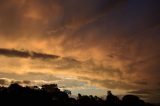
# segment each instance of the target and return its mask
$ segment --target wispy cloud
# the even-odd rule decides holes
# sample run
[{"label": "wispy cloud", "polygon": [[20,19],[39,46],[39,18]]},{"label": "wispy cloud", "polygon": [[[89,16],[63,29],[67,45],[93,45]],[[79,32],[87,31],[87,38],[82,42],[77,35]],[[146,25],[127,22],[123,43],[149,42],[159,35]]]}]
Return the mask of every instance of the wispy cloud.
[{"label": "wispy cloud", "polygon": [[28,51],[23,51],[12,49],[10,49],[0,48],[0,55],[10,57],[16,57],[25,58],[40,59],[55,59],[60,57],[56,55],[54,55],[48,54],[36,52]]}]

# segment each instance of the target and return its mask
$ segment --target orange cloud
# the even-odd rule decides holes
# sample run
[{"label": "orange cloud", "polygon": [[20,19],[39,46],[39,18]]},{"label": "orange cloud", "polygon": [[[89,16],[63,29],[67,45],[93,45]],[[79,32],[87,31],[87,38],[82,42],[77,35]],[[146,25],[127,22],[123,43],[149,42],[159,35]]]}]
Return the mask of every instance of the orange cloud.
[{"label": "orange cloud", "polygon": [[[82,82],[102,88],[106,89],[111,88],[121,90],[137,90],[142,87],[148,89],[152,87],[159,88],[159,64],[160,59],[159,56],[160,52],[159,45],[160,37],[158,36],[160,32],[159,19],[158,13],[159,9],[158,3],[154,2],[145,1],[145,3],[134,1],[100,0],[86,0],[82,1],[66,0],[22,0],[17,2],[16,0],[0,0],[0,48],[4,48],[0,52],[0,71],[2,74],[1,78],[6,78],[23,80],[22,76],[27,75],[28,80],[32,75],[26,73],[42,73],[36,80],[52,81],[55,78],[51,77],[46,80],[43,76],[50,74],[50,75],[66,77],[75,79],[79,81],[78,83]],[[44,58],[39,60],[40,57],[56,56],[60,56],[60,57],[52,60]],[[24,52],[24,50],[33,51],[35,52]],[[23,57],[31,57],[29,58],[21,58]],[[4,75],[4,72],[9,73]],[[15,77],[17,73],[19,76]]]}]

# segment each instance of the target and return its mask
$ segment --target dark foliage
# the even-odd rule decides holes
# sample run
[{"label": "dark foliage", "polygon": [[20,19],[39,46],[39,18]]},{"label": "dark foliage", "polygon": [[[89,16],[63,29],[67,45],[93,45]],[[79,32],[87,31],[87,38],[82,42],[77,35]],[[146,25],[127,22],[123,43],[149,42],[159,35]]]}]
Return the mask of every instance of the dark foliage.
[{"label": "dark foliage", "polygon": [[1,106],[154,106],[154,105],[147,103],[146,103],[138,98],[137,96],[131,95],[127,95],[122,98],[122,100],[121,100],[116,96],[115,96],[110,92],[112,91],[108,91],[108,94],[106,100],[104,100],[96,96],[91,96],[93,95],[87,96],[83,96],[80,94],[79,93],[77,99],[69,97],[69,95],[72,93],[67,90],[63,91],[63,92],[58,88],[56,84],[44,85],[40,88],[36,86],[30,87],[23,87],[17,84],[11,84],[8,88],[4,87],[0,87],[0,102]]}]

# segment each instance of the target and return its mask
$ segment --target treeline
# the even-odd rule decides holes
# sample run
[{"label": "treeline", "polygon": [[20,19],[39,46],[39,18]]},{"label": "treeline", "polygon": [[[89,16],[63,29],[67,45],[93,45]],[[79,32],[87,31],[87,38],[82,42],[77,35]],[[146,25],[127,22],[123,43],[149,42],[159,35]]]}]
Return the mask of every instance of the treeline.
[{"label": "treeline", "polygon": [[96,96],[89,96],[78,94],[78,95],[77,99],[71,97],[68,95],[71,95],[71,92],[67,90],[63,91],[62,91],[58,88],[56,84],[44,85],[40,87],[37,86],[23,87],[18,84],[14,83],[15,84],[12,84],[8,87],[0,87],[0,105],[3,106],[154,106],[154,105],[147,103],[146,103],[138,97],[133,95],[127,95],[122,98],[122,100],[121,100],[116,96],[114,96],[111,92],[109,90],[105,100]]}]

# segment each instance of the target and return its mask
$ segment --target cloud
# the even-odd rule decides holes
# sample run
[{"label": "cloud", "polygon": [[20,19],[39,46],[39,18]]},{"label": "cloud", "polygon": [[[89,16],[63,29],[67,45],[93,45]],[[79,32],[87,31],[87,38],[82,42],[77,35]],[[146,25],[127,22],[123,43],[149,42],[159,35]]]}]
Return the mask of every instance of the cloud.
[{"label": "cloud", "polygon": [[127,93],[136,94],[151,94],[151,91],[146,89],[145,90],[143,89],[139,89],[141,90],[131,91]]},{"label": "cloud", "polygon": [[[1,0],[0,3],[0,60],[0,67],[1,77],[22,80],[27,80],[31,79],[36,80],[41,79],[45,81],[58,80],[56,76],[71,77],[78,78],[80,84],[81,86],[81,81],[99,87],[126,90],[130,89],[133,90],[138,90],[142,88],[148,89],[153,88],[158,88],[157,82],[159,82],[160,68],[159,64],[160,60],[159,56],[160,52],[159,46],[160,36],[159,37],[160,30],[159,1],[143,0],[139,1],[131,0],[75,0],[22,0],[17,2],[16,0]],[[67,85],[69,86],[73,84],[72,83]],[[9,49],[14,48],[16,49]]]},{"label": "cloud", "polygon": [[147,85],[147,82],[145,81],[136,81],[135,84],[146,85]]},{"label": "cloud", "polygon": [[0,84],[1,86],[5,86],[9,84],[9,80],[5,78],[0,78]]},{"label": "cloud", "polygon": [[51,81],[58,81],[62,79],[57,76],[53,75],[52,75],[48,73],[44,73],[43,71],[43,73],[39,72],[28,72],[21,74],[19,74],[15,72],[10,73],[6,72],[0,72],[0,78],[4,78],[2,77],[6,78],[18,80],[22,80],[29,81],[36,80]]},{"label": "cloud", "polygon": [[[39,73],[32,72],[23,74],[9,73],[0,73],[0,85],[3,86],[8,86],[13,83],[17,83],[23,86],[40,86],[44,84],[54,84],[52,83],[58,84],[58,87],[62,89],[79,89],[87,86],[88,85],[87,83],[83,81],[79,81],[78,79],[71,77],[70,78],[62,76],[57,76],[45,73]],[[8,78],[1,78],[2,76]]]},{"label": "cloud", "polygon": [[15,83],[22,85],[31,85],[32,83],[32,81],[24,80],[20,81],[16,81],[14,80],[10,82],[10,84]]},{"label": "cloud", "polygon": [[160,99],[159,100],[160,96],[159,89],[155,89],[153,88],[151,89],[141,89],[133,91],[127,92],[130,94],[137,95],[143,99],[145,99],[147,101],[151,102],[158,103],[158,102]]},{"label": "cloud", "polygon": [[55,59],[60,57],[56,55],[52,55],[43,53],[32,52],[26,51],[22,51],[11,49],[0,48],[0,55],[11,57],[18,57],[25,58],[29,58],[29,57],[33,59]]}]

